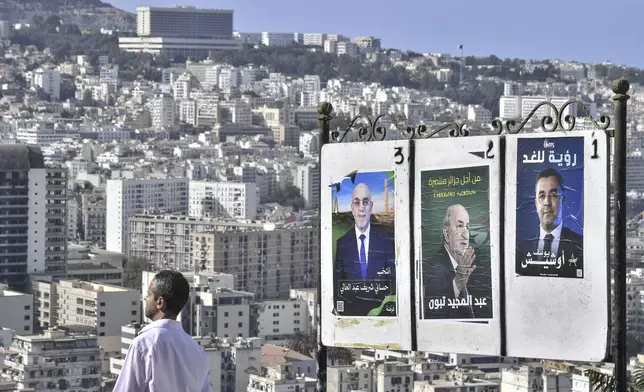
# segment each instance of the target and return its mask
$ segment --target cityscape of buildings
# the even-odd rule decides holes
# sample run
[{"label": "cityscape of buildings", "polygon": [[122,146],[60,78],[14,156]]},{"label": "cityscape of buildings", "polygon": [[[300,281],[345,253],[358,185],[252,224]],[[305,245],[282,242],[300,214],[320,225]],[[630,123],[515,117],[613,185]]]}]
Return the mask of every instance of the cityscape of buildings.
[{"label": "cityscape of buildings", "polygon": [[[2,56],[0,67],[0,310],[0,391],[111,391],[133,338],[148,321],[144,316],[144,299],[149,281],[161,268],[181,271],[191,284],[191,298],[179,318],[186,332],[205,349],[210,362],[212,389],[223,392],[314,391],[316,386],[315,348],[295,350],[295,342],[316,334],[317,285],[320,269],[319,197],[320,190],[318,103],[330,102],[339,121],[362,115],[403,117],[406,123],[432,125],[462,119],[481,129],[490,128],[493,117],[507,120],[525,118],[538,102],[547,101],[559,107],[572,98],[583,101],[592,115],[612,112],[610,85],[596,74],[599,65],[564,62],[525,62],[521,66],[526,73],[555,66],[559,80],[511,80],[496,76],[477,77],[501,87],[497,112],[481,104],[467,103],[419,89],[312,75],[297,77],[277,72],[264,65],[236,65],[205,58],[218,51],[297,46],[374,64],[424,73],[445,86],[460,80],[461,58],[446,54],[427,53],[412,57],[383,47],[380,39],[372,36],[348,37],[334,33],[237,32],[232,10],[206,10],[189,7],[141,7],[137,9],[136,34],[119,36],[119,51],[186,59],[159,70],[160,81],[140,77],[123,81],[121,66],[106,52],[93,63],[88,55],[75,55],[58,62],[48,49],[12,43],[6,21],[0,21]],[[332,392],[366,391],[399,392],[592,391],[587,370],[611,374],[611,365],[570,363],[533,359],[431,352],[417,353],[372,349],[346,350],[343,357],[330,354],[326,389]],[[632,268],[628,279],[628,329],[633,336],[644,338],[644,223],[639,212],[644,210],[644,125],[640,109],[644,107],[644,90],[635,84],[629,105],[627,185],[633,205],[643,207],[629,216],[628,261]],[[468,72],[484,72],[494,65],[468,65]],[[581,108],[571,105],[563,114],[585,116]],[[380,125],[395,130],[398,124],[384,117]],[[631,366],[641,366],[644,355],[632,357]],[[535,118],[553,114],[544,105]]]}]

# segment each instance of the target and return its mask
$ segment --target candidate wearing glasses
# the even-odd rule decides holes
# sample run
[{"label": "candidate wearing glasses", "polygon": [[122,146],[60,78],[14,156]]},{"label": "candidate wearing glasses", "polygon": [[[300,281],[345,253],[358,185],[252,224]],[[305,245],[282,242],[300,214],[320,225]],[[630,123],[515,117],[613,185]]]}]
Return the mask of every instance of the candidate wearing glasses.
[{"label": "candidate wearing glasses", "polygon": [[354,188],[351,201],[351,209],[355,224],[347,233],[337,240],[335,260],[335,274],[336,280],[354,280],[363,281],[372,280],[395,279],[395,261],[394,240],[390,234],[379,228],[371,225],[371,217],[373,206],[370,189],[365,183],[359,183]]},{"label": "candidate wearing glasses", "polygon": [[[564,226],[563,221],[563,206],[565,202],[564,183],[561,175],[556,169],[548,168],[538,174],[535,185],[535,205],[540,224],[538,234],[533,235],[522,247],[523,251],[518,254],[523,259],[516,261],[521,264],[526,258],[535,261],[552,261],[557,263],[547,269],[554,269],[561,261],[561,267],[557,269],[581,268],[583,261],[583,236]],[[529,263],[526,268],[531,268]]]}]

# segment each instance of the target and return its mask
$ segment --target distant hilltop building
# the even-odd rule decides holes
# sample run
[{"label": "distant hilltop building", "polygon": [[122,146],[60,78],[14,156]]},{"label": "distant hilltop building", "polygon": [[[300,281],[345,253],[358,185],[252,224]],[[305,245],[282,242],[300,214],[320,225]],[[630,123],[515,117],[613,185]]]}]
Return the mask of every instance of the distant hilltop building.
[{"label": "distant hilltop building", "polygon": [[145,52],[153,54],[163,54],[171,57],[178,55],[203,57],[208,55],[210,51],[241,49],[241,42],[233,38],[233,10],[205,9],[198,9],[194,7],[175,7],[171,8],[151,7],[138,7],[137,12],[137,37],[120,37],[119,42],[119,49],[134,52]]}]

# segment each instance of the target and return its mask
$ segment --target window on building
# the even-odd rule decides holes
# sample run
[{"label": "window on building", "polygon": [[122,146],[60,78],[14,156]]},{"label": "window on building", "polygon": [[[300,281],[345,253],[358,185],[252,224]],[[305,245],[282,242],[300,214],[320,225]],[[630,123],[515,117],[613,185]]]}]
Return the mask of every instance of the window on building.
[{"label": "window on building", "polygon": [[240,328],[243,327],[243,323],[239,322],[241,323],[238,323],[238,327]]},{"label": "window on building", "polygon": [[24,310],[30,310],[30,305],[25,305],[24,308]]},{"label": "window on building", "polygon": [[24,318],[24,320],[30,320],[30,315],[25,315]]},{"label": "window on building", "polygon": [[24,326],[24,331],[29,331],[30,330],[30,326]]},{"label": "window on building", "polygon": [[137,311],[136,310],[132,310],[131,313],[131,315],[136,316],[137,315]]},{"label": "window on building", "polygon": [[99,325],[101,327],[105,327],[105,322],[100,322]]},{"label": "window on building", "polygon": [[100,312],[99,316],[100,315],[102,317],[106,316],[105,315],[105,312]]},{"label": "window on building", "polygon": [[228,323],[224,323],[224,328],[228,328]]}]

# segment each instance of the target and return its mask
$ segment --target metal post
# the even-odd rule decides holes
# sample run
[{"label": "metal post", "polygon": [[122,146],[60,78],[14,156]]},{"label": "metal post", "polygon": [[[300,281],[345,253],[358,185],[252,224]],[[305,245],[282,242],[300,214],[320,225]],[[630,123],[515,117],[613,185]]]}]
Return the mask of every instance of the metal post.
[{"label": "metal post", "polygon": [[[327,352],[326,348],[322,343],[321,336],[321,331],[322,325],[321,320],[322,316],[321,309],[321,304],[322,300],[321,295],[322,280],[321,273],[321,254],[322,244],[321,240],[322,224],[320,218],[319,225],[319,244],[318,255],[319,259],[318,270],[317,293],[316,315],[317,315],[317,342],[318,347],[316,355],[317,373],[317,391],[322,392],[326,391],[327,362]],[[321,157],[322,148],[330,139],[330,123],[332,116],[333,106],[327,102],[323,102],[318,105],[317,109],[320,132],[319,137],[319,165],[318,169],[321,173],[322,162]],[[320,196],[318,208],[321,212],[322,200],[321,183],[320,185]]]},{"label": "metal post", "polygon": [[630,86],[628,81],[621,79],[613,82],[612,89],[615,95],[611,98],[615,101],[615,119],[613,165],[613,190],[615,207],[614,222],[614,255],[613,259],[614,281],[614,294],[615,312],[614,327],[616,334],[616,344],[614,350],[616,392],[628,391],[627,364],[626,285],[626,171],[627,104],[629,97],[627,93]]},{"label": "metal post", "polygon": [[463,76],[464,58],[464,47],[461,43],[460,48],[461,53],[460,64],[460,69],[459,84],[459,88],[462,84]]}]

